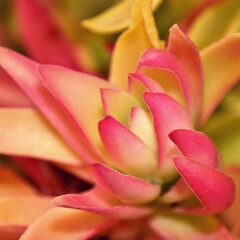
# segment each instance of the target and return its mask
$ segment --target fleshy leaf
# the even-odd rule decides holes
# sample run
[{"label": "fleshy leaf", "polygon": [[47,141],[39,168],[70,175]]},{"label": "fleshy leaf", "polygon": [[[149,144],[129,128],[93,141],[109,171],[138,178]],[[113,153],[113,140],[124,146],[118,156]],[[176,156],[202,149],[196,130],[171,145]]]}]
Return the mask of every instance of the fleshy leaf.
[{"label": "fleshy leaf", "polygon": [[163,214],[165,213],[155,216],[150,222],[150,227],[158,234],[161,239],[187,240],[191,240],[216,239],[221,240],[232,239],[231,235],[227,228],[218,220],[212,216],[191,216],[181,215]]},{"label": "fleshy leaf", "polygon": [[43,86],[36,66],[37,66],[35,62],[9,49],[4,48],[0,47],[0,65],[9,75],[23,90],[45,116],[49,121],[59,132],[69,144],[84,160],[88,161],[92,161],[93,157],[93,151],[90,151],[86,143],[84,138],[79,130],[75,125],[70,117],[69,117],[56,100]]},{"label": "fleshy leaf", "polygon": [[52,16],[51,17],[51,12],[44,3],[34,0],[30,1],[26,0],[16,0],[14,2],[16,10],[17,24],[20,37],[26,49],[31,56],[36,60],[41,63],[57,64],[65,66],[74,69],[78,70],[82,70],[74,55],[74,51],[73,47],[59,27]]},{"label": "fleshy leaf", "polygon": [[2,154],[6,154],[26,156],[40,158],[51,161],[64,163],[66,164],[81,165],[82,163],[81,159],[72,151],[66,143],[56,131],[37,110],[31,109],[10,108],[10,109],[5,108],[0,110],[0,139],[1,143],[0,147],[0,151]]},{"label": "fleshy leaf", "polygon": [[234,200],[235,196],[235,188],[233,180],[222,172],[216,169],[203,164],[196,161],[191,160],[183,156],[176,156],[172,158],[178,171],[183,178],[187,183],[193,192],[203,205],[203,207],[193,207],[179,208],[178,211],[186,211],[190,213],[205,214],[213,214],[221,212],[225,210],[230,207]]},{"label": "fleshy leaf", "polygon": [[32,223],[21,237],[20,240],[31,240],[38,237],[38,240],[44,240],[54,238],[61,240],[68,239],[78,240],[76,239],[89,239],[99,232],[112,225],[114,221],[110,221],[99,215],[73,209],[57,208],[53,208],[46,213],[42,215],[33,223]]},{"label": "fleshy leaf", "polygon": [[157,165],[157,160],[155,156],[141,139],[134,134],[127,128],[111,116],[107,116],[99,122],[99,130],[104,146],[114,162],[122,168],[125,173],[129,173],[137,176],[141,176],[145,177],[150,175],[154,172]]},{"label": "fleshy leaf", "polygon": [[147,182],[138,178],[129,175],[125,175],[110,168],[101,164],[93,164],[90,169],[92,176],[95,181],[95,184],[112,196],[125,203],[130,204],[141,204],[149,202],[157,198],[160,193],[160,187]]},{"label": "fleshy leaf", "polygon": [[[147,49],[141,57],[138,62],[139,66],[137,71],[146,75],[148,75],[158,82],[163,88],[167,92],[174,97],[179,101],[185,103],[186,101],[188,105],[191,106],[192,99],[192,95],[189,78],[186,73],[187,73],[185,69],[182,64],[177,57],[176,57],[171,53],[158,49]],[[181,98],[182,94],[184,97],[185,102]],[[174,92],[174,95],[171,93]]]},{"label": "fleshy leaf", "polygon": [[[110,82],[116,85],[127,91],[128,81],[127,77],[129,72],[134,72],[138,60],[142,53],[145,49],[155,47],[157,48],[161,46],[157,31],[152,14],[151,1],[141,0],[136,0],[132,8],[131,19],[131,23],[129,29],[124,32],[117,40],[113,54],[112,62],[110,70]],[[131,54],[128,53],[131,52]]]},{"label": "fleshy leaf", "polygon": [[183,154],[185,156],[199,162],[200,163],[207,165],[211,167],[218,167],[219,165],[219,158],[217,150],[213,143],[206,135],[201,132],[193,131],[191,130],[179,129],[172,132],[171,132],[169,136],[170,138],[177,146]]},{"label": "fleshy leaf", "polygon": [[215,109],[219,103],[229,90],[236,84],[240,77],[240,67],[239,69],[240,61],[240,34],[233,34],[221,40],[204,49],[201,53],[201,55],[205,77],[204,89],[203,104],[202,114],[200,119],[202,124],[206,122],[208,118]]},{"label": "fleshy leaf", "polygon": [[[39,71],[42,77],[43,82],[46,87],[66,108],[66,109],[76,121],[81,131],[92,150],[95,151],[101,158],[101,154],[97,147],[101,148],[101,141],[98,134],[97,123],[104,115],[103,110],[99,89],[99,88],[103,88],[112,87],[109,83],[99,78],[89,75],[71,70],[63,67],[57,66],[47,66],[43,66],[39,66]],[[92,142],[96,144],[94,146]]]},{"label": "fleshy leaf", "polygon": [[[101,33],[112,33],[123,30],[124,29],[128,27],[130,23],[130,13],[133,3],[134,5],[134,0],[125,0],[121,2],[102,13],[101,14],[89,19],[84,20],[82,23],[83,26],[90,30],[94,32]],[[154,11],[159,5],[162,1],[163,0],[153,0],[153,4],[152,7]]]},{"label": "fleshy leaf", "polygon": [[80,194],[70,194],[57,197],[53,199],[52,204],[54,206],[58,206],[70,208],[78,209],[98,214],[117,219],[126,219],[131,220],[146,216],[152,212],[152,209],[148,208],[131,206],[127,205],[120,205],[112,199],[101,193],[98,189],[94,189]]},{"label": "fleshy leaf", "polygon": [[173,54],[181,63],[184,68],[192,93],[190,105],[191,110],[194,120],[198,117],[201,105],[202,100],[203,82],[203,74],[201,62],[199,53],[197,49],[186,35],[185,36],[176,24],[170,30],[170,34],[167,47],[167,51]]},{"label": "fleshy leaf", "polygon": [[192,123],[189,116],[186,111],[179,103],[169,96],[163,93],[148,93],[148,92],[144,94],[144,99],[152,114],[157,138],[158,146],[158,168],[164,173],[168,173],[167,175],[174,170],[174,167],[171,160],[171,155],[175,153],[177,149],[173,143],[168,137],[168,134],[172,131],[179,128],[192,129]]}]

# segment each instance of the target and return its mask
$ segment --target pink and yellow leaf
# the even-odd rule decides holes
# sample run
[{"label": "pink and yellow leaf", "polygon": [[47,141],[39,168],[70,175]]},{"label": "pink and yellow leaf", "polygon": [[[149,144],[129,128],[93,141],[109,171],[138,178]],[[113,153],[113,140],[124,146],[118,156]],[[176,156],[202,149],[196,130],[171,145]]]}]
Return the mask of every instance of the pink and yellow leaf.
[{"label": "pink and yellow leaf", "polygon": [[111,157],[112,161],[118,166],[126,173],[144,177],[151,175],[155,171],[157,164],[157,160],[153,153],[141,139],[134,134],[127,128],[111,116],[107,116],[99,122],[99,132],[103,143],[108,153]]},{"label": "pink and yellow leaf", "polygon": [[[125,90],[127,90],[128,82],[128,78],[127,80],[128,73],[134,72],[138,60],[144,50],[148,48],[157,47],[157,48],[161,46],[156,27],[153,18],[151,6],[151,1],[139,0],[135,2],[132,8],[131,18],[131,22],[130,26],[117,40],[113,54],[111,67],[110,68],[110,81],[115,85],[120,87]],[[131,52],[131,54],[128,53]]]},{"label": "pink and yellow leaf", "polygon": [[235,198],[235,186],[233,180],[222,172],[217,169],[208,166],[198,162],[190,159],[183,156],[176,156],[172,158],[179,173],[189,186],[195,195],[203,205],[202,207],[184,207],[176,210],[180,212],[185,212],[200,214],[213,214],[224,211],[231,206]]},{"label": "pink and yellow leaf", "polygon": [[160,186],[155,185],[141,179],[128,175],[123,174],[104,165],[100,164],[93,164],[90,169],[91,173],[96,185],[98,186],[110,195],[114,197],[124,203],[129,204],[133,204],[137,205],[153,201],[155,199],[159,196],[160,192]]},{"label": "pink and yellow leaf", "polygon": [[177,152],[177,148],[169,138],[168,140],[168,134],[172,131],[179,128],[192,129],[192,123],[190,117],[185,109],[176,101],[172,98],[166,94],[162,93],[150,93],[146,92],[144,95],[144,99],[152,114],[158,145],[158,168],[161,173],[162,174],[167,177],[168,175],[175,174],[175,170],[171,160],[171,155]]},{"label": "pink and yellow leaf", "polygon": [[173,141],[183,154],[185,156],[199,162],[200,163],[207,165],[211,167],[218,167],[220,163],[220,157],[216,148],[213,142],[206,135],[201,132],[190,130],[181,129],[177,129],[170,133],[169,137]]},{"label": "pink and yellow leaf", "polygon": [[97,122],[103,117],[104,113],[101,100],[99,88],[111,88],[111,85],[109,83],[99,78],[89,75],[58,66],[43,66],[43,65],[38,68],[44,84],[45,86],[56,98],[66,109],[75,121],[80,129],[81,132],[90,149],[101,157],[101,153],[99,151],[97,147],[101,147],[101,142],[98,133],[97,126]]},{"label": "pink and yellow leaf", "polygon": [[167,51],[173,54],[181,63],[185,70],[190,87],[192,92],[190,105],[191,111],[194,121],[196,121],[199,116],[199,113],[202,101],[203,89],[203,73],[202,66],[199,53],[197,49],[193,44],[189,38],[181,31],[177,25],[174,25],[170,30],[170,34],[167,47]]},{"label": "pink and yellow leaf", "polygon": [[34,103],[40,110],[49,121],[60,133],[77,153],[87,161],[93,158],[92,151],[89,150],[85,140],[71,119],[62,108],[56,100],[44,87],[41,81],[39,74],[37,70],[37,64],[33,61],[11,50],[3,48],[0,48],[0,65],[9,75],[23,90],[26,94]]}]

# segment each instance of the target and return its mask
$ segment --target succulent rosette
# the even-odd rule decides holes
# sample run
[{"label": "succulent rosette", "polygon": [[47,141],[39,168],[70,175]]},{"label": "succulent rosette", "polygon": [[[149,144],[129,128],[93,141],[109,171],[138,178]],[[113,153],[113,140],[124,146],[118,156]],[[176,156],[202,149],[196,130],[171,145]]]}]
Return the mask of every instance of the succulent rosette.
[{"label": "succulent rosette", "polygon": [[[2,81],[9,90],[14,89],[19,95],[12,96],[6,94],[0,110],[0,154],[38,158],[47,161],[92,183],[93,187],[85,192],[58,196],[52,200],[52,206],[56,206],[38,218],[22,235],[21,240],[32,239],[96,239],[103,237],[111,239],[232,239],[238,235],[238,231],[231,232],[232,226],[223,223],[217,214],[223,212],[233,204],[235,197],[235,182],[221,169],[221,158],[212,141],[203,133],[199,131],[224,96],[239,80],[240,50],[240,34],[233,34],[211,45],[200,52],[176,24],[171,28],[167,44],[159,40],[152,14],[151,1],[135,1],[131,17],[131,25],[119,38],[114,49],[109,81],[60,66],[39,64],[13,51],[4,48],[0,48],[0,61]],[[14,224],[3,219],[3,230]],[[224,220],[232,223],[232,218],[226,213]],[[238,183],[237,177],[233,178]]]}]

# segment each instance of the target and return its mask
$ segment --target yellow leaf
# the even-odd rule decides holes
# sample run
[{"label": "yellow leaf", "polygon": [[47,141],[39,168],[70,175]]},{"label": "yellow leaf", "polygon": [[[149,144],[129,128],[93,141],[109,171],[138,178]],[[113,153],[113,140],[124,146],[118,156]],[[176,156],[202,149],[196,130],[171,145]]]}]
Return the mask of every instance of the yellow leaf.
[{"label": "yellow leaf", "polygon": [[113,53],[112,62],[110,70],[110,82],[126,90],[128,85],[128,78],[127,80],[128,73],[134,72],[137,65],[137,61],[142,54],[145,49],[150,48],[158,48],[163,47],[163,43],[159,40],[157,31],[152,13],[152,4],[150,0],[137,0],[134,5],[132,9],[131,22],[129,29],[124,32],[118,39],[116,43],[114,52]]},{"label": "yellow leaf", "polygon": [[[112,33],[120,31],[128,27],[131,21],[130,18],[131,18],[130,14],[131,8],[134,3],[134,0],[125,0],[123,1],[122,1],[118,4],[110,8],[99,15],[95,17],[88,19],[84,20],[82,23],[83,26],[88,29],[94,32],[101,33]],[[154,10],[159,6],[162,1],[163,0],[153,0],[152,8]]]}]

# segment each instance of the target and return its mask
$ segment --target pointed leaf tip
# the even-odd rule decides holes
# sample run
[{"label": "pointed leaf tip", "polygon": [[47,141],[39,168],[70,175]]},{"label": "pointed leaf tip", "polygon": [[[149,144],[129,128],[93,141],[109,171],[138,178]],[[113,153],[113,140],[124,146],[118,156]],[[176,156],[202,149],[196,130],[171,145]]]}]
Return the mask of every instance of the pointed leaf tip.
[{"label": "pointed leaf tip", "polygon": [[235,186],[233,180],[222,172],[218,170],[205,165],[182,156],[173,156],[173,161],[178,171],[183,178],[187,183],[193,192],[203,205],[203,208],[186,208],[181,209],[184,211],[201,214],[213,214],[218,213],[223,211],[231,206],[235,198]]},{"label": "pointed leaf tip", "polygon": [[211,167],[217,167],[219,164],[219,155],[216,148],[213,143],[206,135],[201,132],[191,130],[183,129],[179,129],[172,131],[169,135],[170,139],[174,142],[183,154],[183,155],[196,161],[200,163],[205,164]]}]

